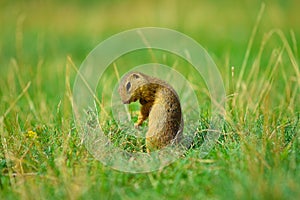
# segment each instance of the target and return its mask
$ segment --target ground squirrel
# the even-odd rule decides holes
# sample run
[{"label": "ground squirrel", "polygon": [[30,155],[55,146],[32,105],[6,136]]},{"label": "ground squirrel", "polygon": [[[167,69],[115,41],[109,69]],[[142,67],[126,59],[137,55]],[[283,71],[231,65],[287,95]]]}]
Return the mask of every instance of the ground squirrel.
[{"label": "ground squirrel", "polygon": [[141,125],[149,116],[149,127],[146,136],[146,148],[148,153],[151,151],[157,150],[173,142],[178,143],[182,136],[183,124],[183,118],[179,98],[175,90],[168,84],[166,82],[154,77],[149,76],[139,72],[130,72],[124,76],[120,82],[118,90],[123,103],[126,104],[139,100],[141,107],[137,122],[135,125],[136,128]]}]

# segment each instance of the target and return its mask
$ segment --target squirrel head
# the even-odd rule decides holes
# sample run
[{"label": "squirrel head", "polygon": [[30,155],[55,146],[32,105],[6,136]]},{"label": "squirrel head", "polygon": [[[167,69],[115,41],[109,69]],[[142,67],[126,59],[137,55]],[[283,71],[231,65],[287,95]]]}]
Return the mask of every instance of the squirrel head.
[{"label": "squirrel head", "polygon": [[118,91],[120,95],[121,99],[124,104],[129,104],[129,103],[137,101],[139,98],[140,100],[140,90],[143,85],[148,83],[148,82],[145,76],[143,76],[143,74],[139,72],[131,72],[127,74],[121,79],[119,86]]}]

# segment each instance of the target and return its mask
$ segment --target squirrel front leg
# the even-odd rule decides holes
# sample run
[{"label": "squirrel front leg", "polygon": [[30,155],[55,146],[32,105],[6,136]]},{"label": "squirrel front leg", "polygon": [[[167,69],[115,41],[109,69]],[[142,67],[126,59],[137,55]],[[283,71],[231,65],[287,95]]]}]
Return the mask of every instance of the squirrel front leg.
[{"label": "squirrel front leg", "polygon": [[151,108],[153,104],[152,102],[148,102],[148,103],[141,105],[140,113],[139,114],[137,123],[134,124],[135,128],[137,128],[142,125],[143,122],[148,118]]}]

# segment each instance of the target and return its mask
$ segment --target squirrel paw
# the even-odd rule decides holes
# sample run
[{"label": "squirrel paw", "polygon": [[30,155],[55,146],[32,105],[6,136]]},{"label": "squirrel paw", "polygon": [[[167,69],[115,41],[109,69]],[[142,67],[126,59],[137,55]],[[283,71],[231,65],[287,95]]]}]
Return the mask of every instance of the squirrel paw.
[{"label": "squirrel paw", "polygon": [[139,123],[135,123],[134,126],[135,129],[139,129],[140,128],[140,124]]}]

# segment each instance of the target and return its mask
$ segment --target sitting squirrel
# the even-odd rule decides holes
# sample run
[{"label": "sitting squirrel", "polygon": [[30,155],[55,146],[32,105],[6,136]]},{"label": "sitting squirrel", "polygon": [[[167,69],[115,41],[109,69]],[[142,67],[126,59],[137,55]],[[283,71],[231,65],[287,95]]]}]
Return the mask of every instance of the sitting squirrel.
[{"label": "sitting squirrel", "polygon": [[149,116],[149,127],[146,136],[146,144],[147,152],[157,150],[175,142],[176,143],[180,142],[184,125],[179,97],[174,89],[168,84],[162,80],[144,74],[139,72],[130,72],[124,76],[120,82],[118,90],[122,101],[125,104],[129,104],[138,100],[141,105],[140,113],[135,127],[139,127]]}]

